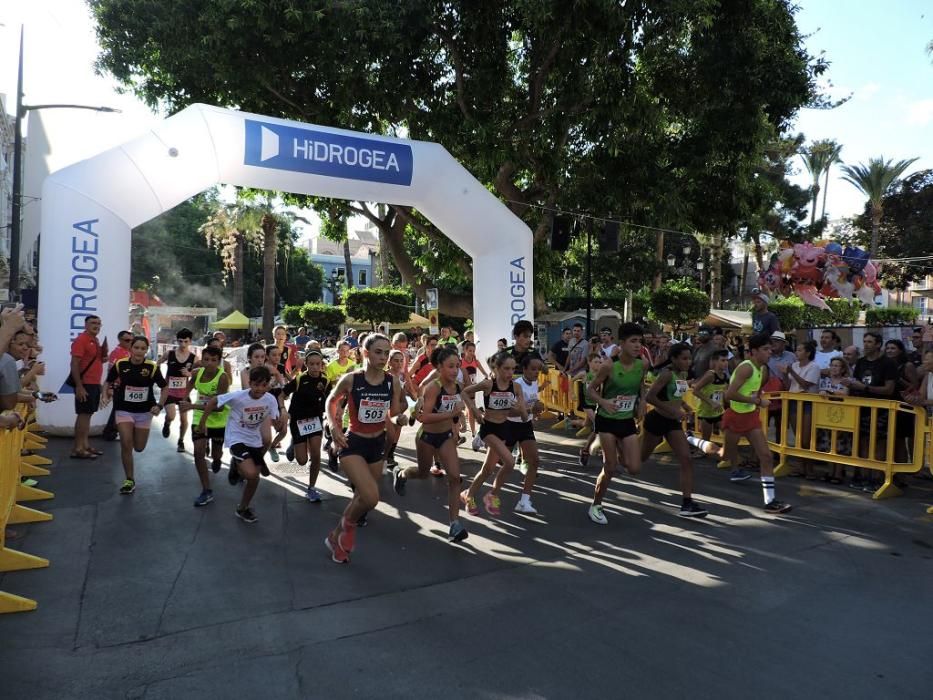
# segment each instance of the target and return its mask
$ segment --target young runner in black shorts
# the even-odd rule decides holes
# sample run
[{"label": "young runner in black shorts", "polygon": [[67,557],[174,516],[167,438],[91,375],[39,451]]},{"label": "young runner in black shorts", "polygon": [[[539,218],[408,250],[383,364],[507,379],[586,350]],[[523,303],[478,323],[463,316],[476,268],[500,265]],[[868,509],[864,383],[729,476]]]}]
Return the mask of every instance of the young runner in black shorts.
[{"label": "young runner in black shorts", "polygon": [[291,397],[288,414],[291,442],[288,454],[293,455],[300,466],[310,463],[308,487],[306,493],[306,499],[313,504],[322,501],[321,494],[315,487],[320,470],[321,454],[321,441],[324,431],[324,416],[327,396],[330,390],[329,382],[323,374],[323,354],[317,350],[308,350],[304,358],[305,370],[299,373],[284,386],[283,393],[285,397]]}]

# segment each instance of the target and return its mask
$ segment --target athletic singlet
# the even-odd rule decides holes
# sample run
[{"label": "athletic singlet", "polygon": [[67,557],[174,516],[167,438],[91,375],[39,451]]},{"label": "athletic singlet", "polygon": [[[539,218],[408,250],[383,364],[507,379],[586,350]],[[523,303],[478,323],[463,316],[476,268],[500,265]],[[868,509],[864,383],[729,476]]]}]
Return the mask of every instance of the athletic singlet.
[{"label": "athletic singlet", "polygon": [[365,377],[365,370],[354,371],[352,386],[348,399],[347,407],[349,415],[349,428],[351,432],[362,434],[376,434],[385,430],[385,421],[389,417],[392,399],[393,383],[393,376],[385,372],[384,378],[380,384],[374,386],[368,383]]},{"label": "athletic singlet", "polygon": [[293,395],[289,407],[289,415],[295,419],[301,419],[319,417],[323,417],[325,410],[326,399],[330,389],[329,383],[323,374],[318,377],[312,377],[305,372],[301,372],[293,379],[286,384],[283,390],[286,397]]},{"label": "athletic singlet", "polygon": [[[739,393],[745,396],[751,396],[760,390],[762,379],[762,367],[757,367],[749,360],[745,360],[735,369],[737,370],[744,365],[749,365],[752,369],[752,374],[742,385],[739,389]],[[758,409],[757,405],[748,403],[730,400],[729,405],[732,410],[737,413],[750,413]]]},{"label": "athletic singlet", "polygon": [[466,371],[471,377],[475,377],[478,371],[478,367],[479,365],[478,361],[475,357],[472,361],[461,360],[461,365],[462,369]]},{"label": "athletic singlet", "polygon": [[[224,371],[219,368],[214,378],[208,381],[201,381],[206,368],[199,368],[194,375],[194,387],[198,394],[198,402],[205,402],[216,396],[220,379],[224,376]],[[215,411],[209,414],[206,421],[206,428],[225,428],[229,414],[229,406],[224,406],[222,410]],[[202,410],[194,410],[192,420],[194,426],[199,426],[202,414]]]},{"label": "athletic singlet", "polygon": [[[449,412],[461,399],[460,393],[462,388],[461,383],[455,383],[455,393],[451,394],[445,390],[444,386],[439,379],[432,380],[441,388],[430,412],[435,413]],[[419,435],[423,432],[440,434],[448,431],[439,430],[435,427],[440,424],[422,424],[418,432]]]},{"label": "athletic singlet", "polygon": [[484,394],[484,404],[486,409],[499,410],[509,410],[516,404],[517,400],[514,381],[510,381],[507,389],[503,390],[499,388],[497,379],[493,379],[492,385],[489,392]]},{"label": "athletic singlet", "polygon": [[145,360],[138,364],[133,363],[130,358],[122,358],[109,368],[107,380],[113,388],[114,406],[115,410],[136,413],[147,413],[155,404],[153,389],[154,383],[165,389],[167,383],[155,361]]},{"label": "athletic singlet", "polygon": [[[274,372],[270,370],[271,378],[268,385],[268,392],[277,399],[282,393],[283,388],[285,385]],[[276,368],[278,371],[278,366]]]},{"label": "athletic singlet", "polygon": [[676,373],[672,371],[670,380],[666,386],[664,400],[668,402],[677,403],[681,403],[689,388],[685,372],[683,377],[679,377]]},{"label": "athletic singlet", "polygon": [[[724,402],[725,391],[728,387],[729,379],[726,374],[721,375],[715,374],[713,380],[709,383],[702,387],[696,392],[698,396],[702,396],[707,399],[718,403],[722,406]],[[701,401],[697,407],[697,415],[700,417],[716,417],[723,413],[722,407],[718,411],[711,408]]]},{"label": "athletic singlet", "polygon": [[641,358],[634,359],[632,366],[628,369],[623,368],[620,358],[615,358],[612,362],[612,368],[609,376],[605,381],[602,388],[602,398],[612,400],[615,406],[615,410],[611,412],[605,410],[602,406],[598,406],[598,414],[605,418],[621,420],[634,417],[635,409],[639,398],[642,385],[644,362]]},{"label": "athletic singlet", "polygon": [[195,355],[189,352],[189,358],[184,362],[180,362],[177,357],[174,349],[169,351],[166,362],[167,368],[166,378],[168,383],[167,385],[170,395],[177,396],[184,396],[187,388],[188,378],[182,375],[182,370],[187,370],[190,372],[195,361]]},{"label": "athletic singlet", "polygon": [[596,404],[588,397],[587,392],[589,385],[593,380],[595,376],[595,373],[587,370],[584,376],[584,381],[580,384],[581,402],[585,407],[591,408],[595,408]]},{"label": "athletic singlet", "polygon": [[514,380],[514,384],[521,390],[528,412],[529,417],[529,421],[523,421],[520,416],[510,416],[508,420],[519,423],[532,421],[531,413],[531,409],[534,402],[538,401],[539,395],[538,379],[531,380],[530,384],[523,376]]}]

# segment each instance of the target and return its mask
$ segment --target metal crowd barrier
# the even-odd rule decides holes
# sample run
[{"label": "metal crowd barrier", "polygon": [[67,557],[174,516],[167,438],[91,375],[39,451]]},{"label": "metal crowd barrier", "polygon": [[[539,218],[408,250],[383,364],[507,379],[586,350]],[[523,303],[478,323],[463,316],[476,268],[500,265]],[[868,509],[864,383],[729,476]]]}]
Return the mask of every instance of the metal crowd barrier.
[{"label": "metal crowd barrier", "polygon": [[[47,476],[50,472],[44,466],[51,464],[51,460],[35,454],[23,454],[24,450],[33,452],[46,447],[46,439],[37,434],[38,426],[25,405],[19,405],[16,411],[23,416],[29,415],[26,428],[0,431],[0,572],[6,572],[49,567],[49,560],[6,547],[6,525],[33,523],[52,520],[53,515],[16,503],[22,501],[29,502],[53,498],[55,494],[21,483],[21,477]],[[31,599],[0,591],[0,613],[28,611],[36,609],[37,602]]]},{"label": "metal crowd barrier", "polygon": [[[772,403],[780,402],[779,420],[773,434],[769,436],[769,411],[761,408],[760,419],[771,449],[778,457],[775,468],[775,476],[786,476],[790,469],[788,458],[795,457],[817,462],[825,462],[880,471],[884,476],[884,482],[873,495],[874,500],[900,495],[901,491],[894,483],[895,474],[918,473],[926,464],[933,475],[933,418],[929,418],[922,408],[896,401],[850,397],[823,397],[819,395],[785,392],[766,393]],[[586,413],[578,409],[578,399],[583,381],[570,379],[556,370],[550,368],[539,377],[539,398],[551,412],[563,415],[563,419],[553,426],[559,429],[574,416],[584,418]],[[909,424],[912,428],[912,435],[905,447],[908,456],[906,460],[896,461],[896,441],[905,439],[900,434]],[[700,419],[692,412],[683,427],[699,435],[701,431]],[[802,448],[803,425],[806,414],[811,417],[808,448]],[[698,402],[691,391],[683,399],[695,409]],[[721,444],[724,438],[717,427],[710,439]],[[669,451],[665,441],[654,451],[661,452]],[[577,434],[582,437],[589,431],[584,430]],[[748,445],[744,437],[738,444]],[[860,420],[866,429],[860,432]],[[933,505],[926,512],[933,514]],[[878,452],[883,445],[883,454]]]}]

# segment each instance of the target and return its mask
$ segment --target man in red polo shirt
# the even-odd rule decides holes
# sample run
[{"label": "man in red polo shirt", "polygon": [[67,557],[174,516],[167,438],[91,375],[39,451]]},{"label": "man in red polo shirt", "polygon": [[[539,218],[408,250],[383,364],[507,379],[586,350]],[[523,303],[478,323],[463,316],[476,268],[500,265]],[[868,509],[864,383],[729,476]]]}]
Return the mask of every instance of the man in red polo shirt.
[{"label": "man in red polo shirt", "polygon": [[89,446],[89,433],[91,416],[99,409],[103,374],[103,363],[106,359],[106,350],[102,348],[97,338],[101,328],[101,319],[93,314],[85,317],[85,330],[74,339],[71,348],[71,376],[75,389],[75,406],[76,418],[74,432],[74,446],[70,457],[78,459],[95,459],[103,453]]}]

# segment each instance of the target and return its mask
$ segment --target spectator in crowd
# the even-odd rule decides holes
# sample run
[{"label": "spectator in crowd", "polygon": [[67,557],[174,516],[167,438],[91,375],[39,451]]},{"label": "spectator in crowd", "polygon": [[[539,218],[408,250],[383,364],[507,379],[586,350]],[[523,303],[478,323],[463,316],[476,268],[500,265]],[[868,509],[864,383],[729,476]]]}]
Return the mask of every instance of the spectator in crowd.
[{"label": "spectator in crowd", "polygon": [[344,341],[348,343],[348,344],[351,349],[358,347],[357,331],[351,328],[347,330],[347,332]]},{"label": "spectator in crowd", "polygon": [[574,376],[580,372],[585,370],[588,364],[588,351],[587,343],[584,337],[584,329],[582,324],[578,322],[573,324],[571,340],[567,344],[569,356],[568,359],[568,374]]},{"label": "spectator in crowd", "polygon": [[74,387],[76,419],[74,429],[74,443],[71,457],[77,459],[95,459],[104,452],[91,447],[89,441],[90,422],[92,415],[100,408],[101,386],[103,378],[103,363],[106,359],[106,348],[99,343],[97,337],[101,329],[101,318],[95,315],[90,315],[85,318],[84,331],[76,337],[71,346],[71,370],[70,377]]},{"label": "spectator in crowd", "polygon": [[856,364],[860,357],[860,350],[856,345],[851,345],[844,348],[842,352],[842,356],[846,363],[848,368],[847,376],[851,377],[854,373]]},{"label": "spectator in crowd", "polygon": [[[864,334],[863,344],[864,354],[856,363],[852,377],[839,382],[848,387],[851,395],[879,399],[892,399],[895,393],[898,375],[898,369],[895,363],[883,354],[883,339],[880,333],[869,331]],[[872,433],[876,434],[876,450],[874,458],[882,460],[886,449],[886,438],[888,427],[888,410],[878,410],[873,413],[871,407],[861,407],[859,413],[859,457],[868,457],[869,441]],[[856,469],[850,486],[857,489],[872,490],[877,488],[868,469]]]},{"label": "spectator in crowd", "polygon": [[294,339],[295,344],[299,350],[304,350],[306,345],[311,339],[307,332],[307,327],[299,327],[296,335]]},{"label": "spectator in crowd", "polygon": [[8,352],[10,344],[15,336],[26,324],[23,312],[15,307],[8,307],[1,312],[0,319],[0,410],[11,410],[17,405],[17,396],[21,386],[15,358]]},{"label": "spectator in crowd", "polygon": [[619,352],[619,346],[614,343],[612,331],[609,327],[605,327],[600,330],[599,338],[600,338],[601,347],[600,351],[605,358],[613,359]]},{"label": "spectator in crowd", "polygon": [[[815,394],[819,392],[820,376],[820,367],[814,362],[817,345],[815,341],[810,340],[799,345],[795,353],[796,359],[787,370],[789,381],[789,392],[794,393]],[[789,403],[790,409],[788,423],[790,429],[794,432],[797,445],[809,450],[812,418],[812,404],[808,402],[798,402],[791,399]],[[809,460],[801,459],[803,471],[795,472],[793,476],[802,476],[809,480],[816,479],[813,463]],[[799,431],[798,429],[798,415],[801,415]]]},{"label": "spectator in crowd", "polygon": [[787,343],[785,334],[780,331],[775,331],[770,335],[771,345],[771,357],[768,362],[770,376],[777,377],[781,382],[784,390],[788,389],[789,385],[788,370],[796,359],[794,354],[786,349]]},{"label": "spectator in crowd", "polygon": [[706,326],[702,326],[697,330],[696,339],[692,352],[693,356],[692,377],[701,377],[709,370],[709,359],[713,352],[717,349],[712,340],[712,329]]},{"label": "spectator in crowd", "polygon": [[923,339],[924,329],[921,327],[912,328],[911,340],[912,350],[907,357],[909,362],[919,369],[922,364],[923,358]]},{"label": "spectator in crowd", "polygon": [[[894,399],[905,402],[907,397],[916,390],[919,380],[917,369],[913,363],[909,361],[904,343],[898,339],[890,339],[885,344],[885,356],[893,361],[897,368],[897,378],[895,386]],[[915,417],[907,412],[898,412],[896,416],[895,445],[895,461],[900,462],[909,462],[907,443],[913,438],[915,430]]]},{"label": "spectator in crowd", "polygon": [[548,360],[559,372],[567,372],[570,353],[570,343],[572,339],[572,330],[569,328],[564,328],[558,341],[551,346],[548,355]]},{"label": "spectator in crowd", "polygon": [[777,331],[781,331],[779,321],[776,315],[768,309],[770,300],[767,294],[759,290],[754,293],[752,301],[753,305],[752,320],[752,329],[754,334],[765,333],[770,337]]},{"label": "spectator in crowd", "polygon": [[839,336],[831,329],[825,329],[821,332],[820,339],[820,345],[816,352],[814,361],[820,369],[821,377],[826,378],[829,376],[829,369],[832,360],[838,357],[842,357],[842,353],[838,348],[841,342]]}]

